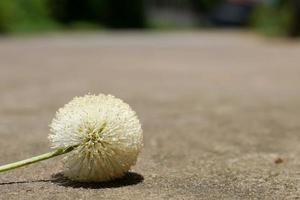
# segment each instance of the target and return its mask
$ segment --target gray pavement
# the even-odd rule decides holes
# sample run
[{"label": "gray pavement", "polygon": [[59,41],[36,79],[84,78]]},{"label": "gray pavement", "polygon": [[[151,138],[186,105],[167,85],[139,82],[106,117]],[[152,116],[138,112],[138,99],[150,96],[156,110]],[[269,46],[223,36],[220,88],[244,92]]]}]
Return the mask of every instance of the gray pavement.
[{"label": "gray pavement", "polygon": [[136,165],[126,177],[111,183],[91,184],[81,184],[68,181],[61,176],[61,157],[46,161],[9,172],[0,174],[0,199],[206,199],[300,199],[300,41],[288,41],[262,38],[248,33],[236,32],[211,32],[143,33],[133,32],[119,33],[59,34],[20,38],[0,38],[0,165],[49,151],[48,126],[56,110],[74,97],[88,93],[110,93],[125,100],[136,110],[143,124],[145,147]]}]

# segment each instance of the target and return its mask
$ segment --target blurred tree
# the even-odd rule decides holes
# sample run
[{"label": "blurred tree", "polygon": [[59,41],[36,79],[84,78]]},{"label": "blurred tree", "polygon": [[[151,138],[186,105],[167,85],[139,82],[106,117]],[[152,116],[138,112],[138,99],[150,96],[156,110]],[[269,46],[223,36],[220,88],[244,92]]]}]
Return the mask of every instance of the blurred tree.
[{"label": "blurred tree", "polygon": [[219,5],[226,0],[189,0],[191,5],[192,9],[198,18],[199,25],[203,26],[204,25],[212,25],[211,18],[211,16],[213,12],[216,8]]},{"label": "blurred tree", "polygon": [[95,22],[101,25],[104,24],[105,20],[107,20],[108,12],[109,8],[108,6],[109,0],[90,0],[86,1],[87,5],[88,6],[86,6],[88,10],[87,15],[86,15],[88,20],[91,21]]},{"label": "blurred tree", "polygon": [[116,28],[141,28],[145,27],[145,23],[146,19],[145,14],[145,9],[143,0],[125,0],[121,1],[117,0],[108,0],[108,12],[106,18],[107,16],[107,24],[109,27]]},{"label": "blurred tree", "polygon": [[293,14],[292,18],[291,27],[289,33],[289,34],[291,37],[295,37],[300,36],[300,1],[298,0],[289,0],[292,2],[290,2],[292,10],[293,10]]},{"label": "blurred tree", "polygon": [[48,3],[49,9],[50,7],[51,14],[55,19],[62,23],[68,24],[69,23],[73,21],[79,20],[83,20],[81,19],[85,18],[85,14],[87,11],[86,5],[85,1],[79,0],[49,0]]},{"label": "blurred tree", "polygon": [[0,0],[0,32],[8,32],[19,31],[23,32],[34,31],[47,30],[51,27],[55,26],[55,23],[50,19],[46,5],[46,1],[44,0]]},{"label": "blurred tree", "polygon": [[109,27],[118,28],[140,28],[144,27],[145,23],[145,19],[144,4],[142,0],[124,0],[122,1],[116,0],[58,0],[48,0],[49,6],[53,17],[60,22],[65,24],[69,24],[78,21],[83,21],[95,23],[101,25],[105,25]]},{"label": "blurred tree", "polygon": [[258,6],[253,16],[254,27],[259,31],[264,33],[268,35],[276,35],[289,36],[293,37],[300,36],[300,0],[274,0]]},{"label": "blurred tree", "polygon": [[197,13],[202,14],[207,13],[211,11],[213,9],[219,4],[223,2],[225,0],[190,0],[190,1],[192,5],[192,6]]}]

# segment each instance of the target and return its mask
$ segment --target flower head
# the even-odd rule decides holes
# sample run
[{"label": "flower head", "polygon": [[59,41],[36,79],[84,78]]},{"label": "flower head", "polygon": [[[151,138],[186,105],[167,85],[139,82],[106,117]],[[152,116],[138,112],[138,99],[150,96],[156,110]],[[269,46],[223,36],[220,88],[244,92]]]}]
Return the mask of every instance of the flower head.
[{"label": "flower head", "polygon": [[101,94],[99,95],[86,95],[82,97],[76,97],[57,112],[55,117],[50,125],[51,134],[49,136],[53,148],[66,148],[72,146],[77,147],[67,155],[64,159],[65,170],[64,168],[64,175],[73,180],[80,181],[108,181],[120,177],[129,170],[131,166],[135,164],[138,155],[143,145],[143,139],[141,126],[136,114],[130,107],[130,106],[114,96]]}]

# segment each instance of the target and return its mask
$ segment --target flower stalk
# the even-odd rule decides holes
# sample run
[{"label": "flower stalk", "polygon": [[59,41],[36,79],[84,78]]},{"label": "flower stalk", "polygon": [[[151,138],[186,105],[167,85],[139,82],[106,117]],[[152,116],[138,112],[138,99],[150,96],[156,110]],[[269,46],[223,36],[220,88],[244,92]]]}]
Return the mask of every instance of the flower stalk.
[{"label": "flower stalk", "polygon": [[34,163],[44,160],[52,158],[60,155],[65,154],[75,149],[78,145],[74,145],[76,146],[72,146],[64,148],[60,148],[50,152],[40,155],[23,160],[12,163],[6,165],[0,166],[0,173],[3,172],[11,170],[24,166]]}]

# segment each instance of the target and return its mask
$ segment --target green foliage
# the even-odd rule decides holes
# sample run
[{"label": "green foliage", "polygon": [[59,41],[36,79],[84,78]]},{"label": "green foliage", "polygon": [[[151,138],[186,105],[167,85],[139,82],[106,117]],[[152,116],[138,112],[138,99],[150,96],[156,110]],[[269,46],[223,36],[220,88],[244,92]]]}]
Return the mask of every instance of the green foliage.
[{"label": "green foliage", "polygon": [[141,28],[145,27],[145,23],[144,0],[125,0],[121,1],[115,0],[0,0],[0,33],[23,32],[29,32],[49,30],[55,29],[65,25],[68,28],[83,29],[87,28],[90,29],[107,27],[116,28]]},{"label": "green foliage", "polygon": [[253,15],[253,24],[256,29],[257,30],[269,36],[284,36],[288,35],[292,27],[293,17],[293,9],[287,1],[284,2],[272,5],[262,5],[258,7],[257,8]]},{"label": "green foliage", "polygon": [[38,31],[47,30],[56,26],[56,24],[48,17],[48,13],[46,7],[45,0],[0,0],[0,32],[25,32]]}]

